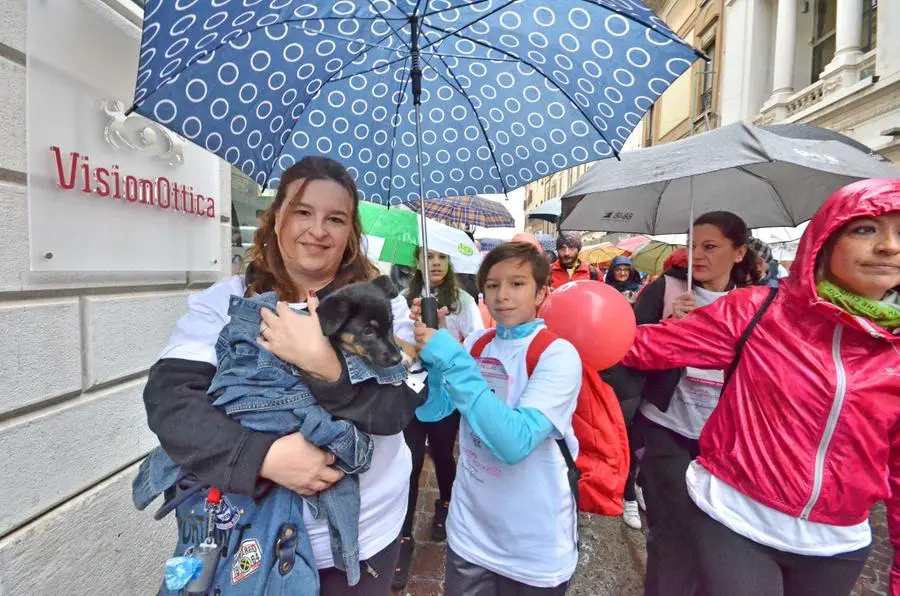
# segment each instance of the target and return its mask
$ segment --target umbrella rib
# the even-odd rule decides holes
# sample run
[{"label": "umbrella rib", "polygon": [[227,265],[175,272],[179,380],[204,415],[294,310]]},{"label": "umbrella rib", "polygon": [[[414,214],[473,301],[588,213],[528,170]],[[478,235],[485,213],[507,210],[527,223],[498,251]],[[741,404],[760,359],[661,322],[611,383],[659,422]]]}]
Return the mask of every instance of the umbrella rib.
[{"label": "umbrella rib", "polygon": [[[585,113],[583,109],[561,86],[530,62],[499,48],[485,42],[462,35],[457,32],[451,32],[450,35],[458,37],[510,57],[531,68],[554,86],[564,95],[571,105],[575,107],[585,120],[598,134],[608,145],[617,159],[619,158],[619,151],[615,149],[610,142],[589,116]],[[430,25],[426,26],[441,32],[446,32],[444,29]]]},{"label": "umbrella rib", "polygon": [[[436,44],[437,44],[453,35],[457,32],[470,27],[475,24],[493,15],[511,5],[519,2],[522,0],[508,0],[508,1],[480,17],[469,22],[464,26],[440,38],[421,47],[420,50],[423,50]],[[438,31],[442,31],[439,28],[426,24],[423,17],[422,26],[426,25]]]},{"label": "umbrella rib", "polygon": [[[384,19],[386,23],[391,30],[394,35],[406,46],[407,50],[411,50],[410,46],[403,37],[397,29],[395,29],[393,25],[385,19]],[[371,9],[375,10],[379,15],[383,17],[382,13],[379,8],[375,5],[373,0],[368,0],[368,3]]]},{"label": "umbrella rib", "polygon": [[[503,178],[501,169],[496,157],[486,130],[484,128],[477,111],[470,97],[462,87],[452,70],[442,57],[437,56],[455,82],[457,90],[466,100],[470,106],[480,129],[484,137],[489,151],[498,173],[497,177],[505,193],[508,193],[508,188]],[[432,66],[429,60],[423,56],[423,60],[445,81],[452,86],[454,85],[445,76]],[[423,33],[427,39],[427,34],[423,28]]]},{"label": "umbrella rib", "polygon": [[[387,62],[382,65],[357,72],[352,75],[347,75],[333,80],[338,81],[348,78],[357,74],[366,74],[380,68],[387,67],[402,61],[405,61],[406,57],[402,57]],[[463,27],[460,30],[470,27],[474,24],[481,21],[512,4],[522,0],[510,0],[496,9],[468,23]],[[454,35],[451,33],[420,47],[420,51],[424,56],[424,50]],[[422,26],[426,25],[423,19]]]},{"label": "umbrella rib", "polygon": [[[435,56],[453,58],[464,60],[487,60],[489,59],[479,56],[468,56],[464,55],[433,52],[429,52],[428,55]],[[520,61],[507,58],[489,58],[490,61],[517,63]]]},{"label": "umbrella rib", "polygon": [[[388,186],[386,200],[389,207],[393,188],[393,170],[396,135],[398,126],[392,126],[392,137],[388,177]],[[394,113],[394,118],[391,119],[392,123],[399,114],[399,113],[408,77],[402,75],[400,83],[400,87]],[[391,31],[410,52],[412,49],[397,29],[390,23],[386,22]],[[382,14],[379,8],[374,4],[373,0],[368,0],[371,9],[375,10],[380,15]],[[407,60],[405,59],[403,63],[405,68]],[[417,155],[417,159],[421,159],[421,155]],[[405,58],[411,57],[411,54]],[[419,7],[417,3],[416,9]]]},{"label": "umbrella rib", "polygon": [[771,181],[748,170],[747,170],[745,166],[737,166],[735,169],[768,185],[775,196],[778,200],[778,202],[787,218],[794,227],[800,224],[795,221],[779,193],[775,188]]},{"label": "umbrella rib", "polygon": [[[659,210],[663,195],[664,195],[671,181],[672,180],[666,180],[658,196],[656,204],[654,211],[652,224],[652,228],[655,234],[656,226]],[[690,225],[694,224],[690,221]]]},{"label": "umbrella rib", "polygon": [[[334,73],[326,80],[322,84],[314,96],[310,97],[308,102],[304,105],[302,109],[294,120],[290,130],[292,131],[296,128],[297,124],[302,116],[313,102],[322,95],[322,91],[325,87],[343,69],[340,69]],[[276,154],[278,158],[273,157],[273,166],[269,168],[262,186],[265,190],[274,168],[274,165],[283,153],[284,148],[291,135],[288,135]],[[364,48],[363,50],[355,54],[349,62],[351,62],[367,52],[371,48]],[[387,35],[378,41],[386,39],[390,36]],[[292,108],[297,104],[292,104]]]}]

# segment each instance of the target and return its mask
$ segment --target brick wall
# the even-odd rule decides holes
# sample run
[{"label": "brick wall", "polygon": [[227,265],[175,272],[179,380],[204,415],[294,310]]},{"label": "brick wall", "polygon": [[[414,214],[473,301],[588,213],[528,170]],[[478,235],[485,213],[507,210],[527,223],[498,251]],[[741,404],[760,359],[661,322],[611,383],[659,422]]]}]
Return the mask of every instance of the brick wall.
[{"label": "brick wall", "polygon": [[[0,361],[0,594],[145,594],[155,592],[162,577],[162,564],[173,546],[174,522],[153,522],[149,513],[134,511],[129,487],[139,461],[157,441],[147,428],[141,396],[147,370],[163,346],[176,319],[185,311],[187,295],[224,276],[230,264],[229,226],[222,223],[222,273],[30,273],[26,177],[26,34],[26,0],[3,0],[0,21],[0,253]],[[107,0],[108,20],[137,28],[135,14],[127,1]],[[222,164],[221,213],[230,214],[230,169]]]}]

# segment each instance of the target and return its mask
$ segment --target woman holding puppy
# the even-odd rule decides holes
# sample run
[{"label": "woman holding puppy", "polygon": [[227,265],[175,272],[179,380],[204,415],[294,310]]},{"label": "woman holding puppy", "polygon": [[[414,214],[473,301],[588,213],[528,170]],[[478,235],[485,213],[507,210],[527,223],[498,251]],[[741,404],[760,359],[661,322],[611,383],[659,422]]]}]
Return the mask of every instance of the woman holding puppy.
[{"label": "woman holding puppy", "polygon": [[[436,422],[423,422],[415,417],[403,432],[411,453],[413,462],[407,511],[400,539],[400,553],[394,575],[393,588],[399,590],[406,586],[415,545],[413,530],[420,478],[426,450],[426,444],[433,462],[440,496],[434,503],[435,510],[430,533],[433,540],[440,541],[447,539],[445,526],[451,495],[451,490],[456,474],[456,463],[453,452],[459,428],[460,419],[458,413]],[[418,266],[405,293],[408,305],[424,294],[424,276],[428,274],[432,293],[436,296],[444,327],[450,332],[457,341],[461,342],[473,332],[484,328],[478,306],[473,297],[461,288],[449,256],[430,249],[425,260],[420,248],[417,254]]]},{"label": "woman holding puppy", "polygon": [[[302,495],[315,495],[340,480],[341,473],[333,468],[334,456],[314,447],[299,433],[282,436],[249,430],[210,404],[207,392],[217,367],[215,346],[226,320],[230,296],[256,294],[273,289],[282,301],[274,314],[268,311],[260,331],[266,349],[305,372],[311,392],[320,400],[328,397],[362,405],[373,400],[402,402],[417,398],[406,385],[380,385],[374,380],[351,384],[346,363],[323,334],[315,310],[318,298],[353,282],[372,280],[378,273],[360,249],[361,228],[357,212],[358,197],[355,183],[343,165],[324,157],[306,157],[283,172],[274,202],[263,215],[250,252],[251,266],[247,279],[233,276],[189,298],[189,311],[180,319],[158,362],[152,367],[144,395],[149,425],[172,460],[203,483],[221,490],[259,498],[275,483]],[[363,565],[362,581],[349,588],[346,574],[335,567],[327,524],[304,506],[304,521],[311,540],[323,596],[338,595],[387,596],[399,548],[399,535],[404,518],[411,465],[409,452],[400,432],[409,420],[395,420],[396,434],[375,437],[370,470],[360,475],[359,558]],[[413,340],[408,304],[399,297],[392,302],[395,335]],[[295,313],[285,303],[307,302],[312,316]],[[239,579],[255,573],[251,556]],[[229,553],[220,564],[231,565],[237,553]],[[248,550],[272,547],[250,544]]]}]

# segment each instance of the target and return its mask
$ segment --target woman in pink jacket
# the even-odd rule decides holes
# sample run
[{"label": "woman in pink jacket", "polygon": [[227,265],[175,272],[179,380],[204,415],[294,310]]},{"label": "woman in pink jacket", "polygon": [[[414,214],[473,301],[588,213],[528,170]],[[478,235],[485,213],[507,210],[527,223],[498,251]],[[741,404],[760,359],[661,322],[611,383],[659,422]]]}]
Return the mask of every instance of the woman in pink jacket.
[{"label": "woman in pink jacket", "polygon": [[766,286],[738,290],[681,320],[640,327],[634,348],[622,363],[641,369],[699,368],[729,370],[720,401],[700,434],[700,456],[690,465],[686,477],[690,496],[699,509],[691,523],[709,596],[794,595],[845,596],[851,592],[870,550],[869,510],[876,501],[886,501],[894,556],[891,578],[893,596],[900,596],[900,180],[868,180],[849,185],[833,194],[816,214],[802,238],[791,272],[775,295]]}]

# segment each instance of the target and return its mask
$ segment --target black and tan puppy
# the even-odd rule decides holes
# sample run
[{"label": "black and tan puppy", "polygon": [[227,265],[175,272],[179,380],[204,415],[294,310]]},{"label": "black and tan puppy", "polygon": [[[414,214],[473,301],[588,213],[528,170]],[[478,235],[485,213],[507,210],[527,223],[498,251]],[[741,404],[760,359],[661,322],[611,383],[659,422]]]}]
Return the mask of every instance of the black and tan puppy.
[{"label": "black and tan puppy", "polygon": [[332,293],[322,300],[317,310],[323,334],[342,345],[347,351],[365,359],[375,368],[387,368],[403,362],[408,369],[418,357],[415,346],[396,337],[393,332],[393,320],[391,300],[399,294],[388,276],[381,276],[370,282],[363,282],[351,284]]}]

